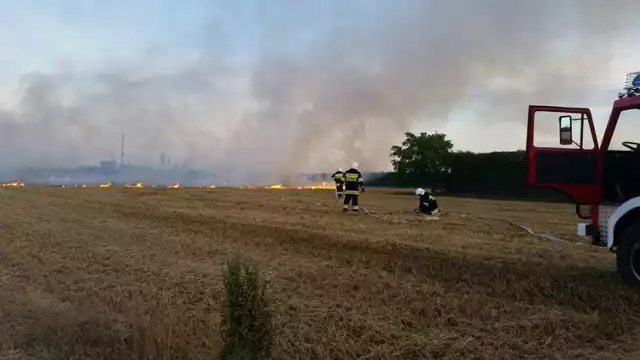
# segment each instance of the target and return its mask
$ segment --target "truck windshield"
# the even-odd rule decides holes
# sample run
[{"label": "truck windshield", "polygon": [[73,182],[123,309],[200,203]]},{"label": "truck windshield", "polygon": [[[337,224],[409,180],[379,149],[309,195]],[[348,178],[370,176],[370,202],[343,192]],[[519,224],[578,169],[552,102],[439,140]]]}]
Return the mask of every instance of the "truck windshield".
[{"label": "truck windshield", "polygon": [[627,146],[623,145],[623,142],[640,143],[640,109],[631,109],[622,112],[620,115],[609,146],[607,150],[624,151],[633,151],[636,145],[627,143]]}]

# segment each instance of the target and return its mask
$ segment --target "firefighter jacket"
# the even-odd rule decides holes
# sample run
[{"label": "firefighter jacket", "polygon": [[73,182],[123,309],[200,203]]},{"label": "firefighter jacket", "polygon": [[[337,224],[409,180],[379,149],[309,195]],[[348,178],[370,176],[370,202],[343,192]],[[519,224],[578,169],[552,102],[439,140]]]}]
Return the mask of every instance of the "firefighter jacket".
[{"label": "firefighter jacket", "polygon": [[353,168],[349,168],[344,174],[345,182],[345,189],[344,193],[347,195],[351,194],[352,195],[359,195],[361,189],[364,189],[364,183],[362,175],[359,170]]},{"label": "firefighter jacket", "polygon": [[335,182],[337,184],[343,184],[344,182],[344,172],[340,171],[336,171],[331,177]]},{"label": "firefighter jacket", "polygon": [[438,209],[438,204],[436,200],[429,192],[425,192],[424,194],[420,196],[420,200],[419,207],[420,210],[425,213],[430,212],[436,209]]}]

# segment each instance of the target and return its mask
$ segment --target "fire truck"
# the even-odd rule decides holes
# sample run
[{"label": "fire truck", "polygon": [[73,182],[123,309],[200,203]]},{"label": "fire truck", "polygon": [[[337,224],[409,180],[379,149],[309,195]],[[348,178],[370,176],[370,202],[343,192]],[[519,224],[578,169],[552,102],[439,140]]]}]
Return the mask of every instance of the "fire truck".
[{"label": "fire truck", "polygon": [[[640,126],[640,89],[640,71],[628,74],[625,85],[612,106],[608,121],[601,142],[597,137],[592,114],[589,108],[536,105],[529,105],[526,144],[527,181],[530,186],[553,189],[565,194],[575,205],[576,216],[585,221],[577,225],[577,235],[590,238],[593,245],[606,247],[616,254],[617,269],[623,282],[632,286],[640,286],[640,143],[631,141],[627,137],[633,136],[626,130],[635,116],[636,126]],[[536,144],[541,136],[536,131],[536,125],[540,125],[546,121],[558,135],[553,146]]]}]

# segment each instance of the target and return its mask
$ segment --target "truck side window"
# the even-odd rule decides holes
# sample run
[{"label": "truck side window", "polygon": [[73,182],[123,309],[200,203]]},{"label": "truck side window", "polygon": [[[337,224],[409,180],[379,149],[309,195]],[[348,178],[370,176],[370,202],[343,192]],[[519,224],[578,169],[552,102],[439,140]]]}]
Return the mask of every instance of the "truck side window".
[{"label": "truck side window", "polygon": [[[572,119],[580,119],[583,114],[577,113],[564,113],[558,112],[536,111],[535,116],[534,139],[533,146],[540,147],[564,149],[577,149],[580,147],[574,144],[568,145],[560,145],[558,135],[559,124],[558,119],[562,116],[571,116]],[[594,143],[586,116],[584,116],[583,141],[583,149],[590,150],[594,148]],[[579,143],[580,139],[581,128],[579,120],[576,120],[572,122],[572,137],[575,142]]]}]

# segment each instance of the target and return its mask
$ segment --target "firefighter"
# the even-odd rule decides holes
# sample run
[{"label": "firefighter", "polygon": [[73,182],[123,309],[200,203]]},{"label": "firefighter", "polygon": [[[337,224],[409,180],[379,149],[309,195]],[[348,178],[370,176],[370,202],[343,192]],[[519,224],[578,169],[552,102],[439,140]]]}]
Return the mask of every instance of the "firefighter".
[{"label": "firefighter", "polygon": [[364,183],[362,175],[358,169],[358,162],[353,162],[348,170],[344,172],[345,185],[344,188],[344,194],[345,194],[343,206],[343,212],[348,212],[350,203],[353,211],[358,213],[359,209],[358,202],[358,198],[360,194],[365,192]]},{"label": "firefighter", "polygon": [[419,203],[419,207],[414,210],[417,214],[434,215],[438,215],[440,212],[436,199],[428,192],[421,188],[415,189],[415,195],[420,197]]},{"label": "firefighter", "polygon": [[335,181],[336,185],[336,195],[338,200],[342,198],[344,194],[344,172],[342,168],[337,168],[336,172],[330,177]]}]

